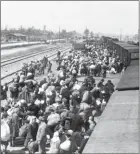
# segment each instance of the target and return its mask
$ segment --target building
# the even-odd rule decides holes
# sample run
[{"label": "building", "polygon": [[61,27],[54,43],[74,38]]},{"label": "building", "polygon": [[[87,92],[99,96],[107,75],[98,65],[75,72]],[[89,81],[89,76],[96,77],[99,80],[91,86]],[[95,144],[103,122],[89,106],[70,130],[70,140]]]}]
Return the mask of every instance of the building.
[{"label": "building", "polygon": [[26,41],[27,39],[26,35],[24,35],[20,33],[10,33],[5,36],[6,38],[6,42],[14,42],[17,41],[15,42],[20,41]]}]

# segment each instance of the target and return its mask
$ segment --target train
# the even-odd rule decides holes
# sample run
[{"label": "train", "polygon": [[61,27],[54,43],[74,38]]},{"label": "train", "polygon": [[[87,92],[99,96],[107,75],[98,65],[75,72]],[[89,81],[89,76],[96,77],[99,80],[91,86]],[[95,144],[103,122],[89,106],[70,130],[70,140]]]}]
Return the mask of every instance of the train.
[{"label": "train", "polygon": [[111,39],[110,38],[107,42],[108,45],[116,51],[116,53],[119,57],[125,64],[127,66],[129,66],[132,60],[139,60],[139,46],[131,44],[124,42],[119,41],[115,41]]},{"label": "train", "polygon": [[[120,59],[121,59],[126,63],[127,67],[126,69],[121,76],[120,80],[117,86],[115,91],[112,95],[106,107],[106,108],[102,114],[98,123],[91,135],[91,136],[86,145],[83,151],[83,153],[138,153],[139,149],[138,147],[139,143],[139,116],[138,112],[139,104],[139,46],[126,43],[118,41],[115,41],[109,38],[104,41],[105,44],[110,46],[116,50],[116,52]],[[128,148],[128,144],[133,145]]]}]

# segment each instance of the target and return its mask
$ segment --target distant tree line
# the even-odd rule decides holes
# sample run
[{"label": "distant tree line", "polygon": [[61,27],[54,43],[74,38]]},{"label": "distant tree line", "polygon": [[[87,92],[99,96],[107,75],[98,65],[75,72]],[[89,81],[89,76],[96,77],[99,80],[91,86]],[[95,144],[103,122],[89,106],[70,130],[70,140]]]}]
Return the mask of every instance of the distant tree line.
[{"label": "distant tree line", "polygon": [[20,28],[16,29],[15,28],[7,29],[6,28],[3,30],[1,30],[1,32],[2,36],[3,36],[10,33],[20,33],[27,36],[41,37],[45,39],[66,39],[73,38],[77,35],[78,35],[80,34],[75,31],[66,31],[66,29],[62,29],[61,31],[55,32],[54,32],[50,30],[44,30],[33,28],[35,27],[24,28],[21,26]]}]

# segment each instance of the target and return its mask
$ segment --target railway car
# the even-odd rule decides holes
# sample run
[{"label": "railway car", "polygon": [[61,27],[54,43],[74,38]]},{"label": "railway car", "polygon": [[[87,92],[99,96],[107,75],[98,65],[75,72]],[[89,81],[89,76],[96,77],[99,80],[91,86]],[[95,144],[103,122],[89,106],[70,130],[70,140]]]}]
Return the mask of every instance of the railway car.
[{"label": "railway car", "polygon": [[112,48],[116,50],[116,53],[126,66],[129,66],[131,62],[131,60],[139,59],[139,46],[126,43],[125,42],[115,41],[113,39],[109,38],[105,38],[105,43],[106,41],[108,45]]},{"label": "railway car", "polygon": [[[132,48],[120,45],[120,47],[123,50],[119,52],[125,57],[124,50],[126,50],[128,55],[129,53],[130,55],[130,60],[131,60],[130,64],[122,76],[117,87],[115,91],[112,95],[103,113],[102,114],[98,123],[91,135],[82,153],[90,153],[88,154],[97,153],[138,153],[139,149],[139,124],[138,126],[139,120],[138,110],[139,106],[139,99],[138,101],[139,95],[139,60],[137,56],[134,59],[132,54],[138,51],[133,47],[133,50]],[[118,43],[117,46],[119,47]],[[132,146],[127,146],[130,145]]]},{"label": "railway car", "polygon": [[87,43],[74,43],[73,46],[75,50],[84,50],[85,48],[85,44]]},{"label": "railway car", "polygon": [[120,58],[121,60],[122,58],[123,62],[125,62],[127,66],[131,64],[129,63],[133,60],[139,59],[139,47],[135,45],[131,45],[126,43],[121,43],[123,42],[119,43],[121,42],[115,44],[117,44],[117,54]]}]

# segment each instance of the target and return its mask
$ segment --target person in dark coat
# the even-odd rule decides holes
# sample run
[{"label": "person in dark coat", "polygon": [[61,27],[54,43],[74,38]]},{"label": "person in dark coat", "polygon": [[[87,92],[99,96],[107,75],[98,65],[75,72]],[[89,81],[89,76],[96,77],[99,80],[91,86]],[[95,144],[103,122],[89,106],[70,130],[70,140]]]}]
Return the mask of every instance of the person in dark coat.
[{"label": "person in dark coat", "polygon": [[94,88],[90,91],[93,97],[96,99],[100,97],[100,90],[97,86],[96,88],[96,84],[94,84]]},{"label": "person in dark coat", "polygon": [[28,107],[27,109],[29,112],[33,112],[33,115],[37,117],[38,117],[38,114],[40,109],[35,103],[35,99],[33,99],[32,98],[31,103]]},{"label": "person in dark coat", "polygon": [[18,86],[19,86],[17,82],[13,82],[11,87],[9,87],[10,91],[10,96],[12,99],[16,99],[18,96]]},{"label": "person in dark coat", "polygon": [[36,141],[36,137],[38,129],[38,125],[36,121],[36,117],[35,116],[32,120],[32,122],[33,123],[29,124],[28,131],[24,145],[26,150],[27,147],[29,142],[30,141]]},{"label": "person in dark coat", "polygon": [[22,119],[26,117],[27,116],[26,109],[26,103],[24,99],[23,101],[25,102],[20,104],[22,105],[19,106],[19,111],[18,116]]},{"label": "person in dark coat", "polygon": [[102,88],[104,86],[103,81],[104,83],[104,79],[101,79],[97,85],[97,87]]},{"label": "person in dark coat", "polygon": [[1,88],[1,93],[3,97],[2,101],[3,100],[6,100],[7,99],[7,95],[8,87],[6,82]]},{"label": "person in dark coat", "polygon": [[62,95],[62,98],[67,98],[65,99],[69,100],[70,91],[69,90],[65,84],[65,81],[62,86],[60,91],[60,95]]},{"label": "person in dark coat", "polygon": [[84,137],[84,133],[79,131],[80,132],[77,131],[75,132],[73,132],[72,137],[72,139],[75,143],[77,147],[80,147],[82,141]]},{"label": "person in dark coat", "polygon": [[106,84],[105,85],[106,89],[107,87],[110,95],[114,92],[114,87],[115,87],[113,83],[112,84],[111,80],[108,80]]},{"label": "person in dark coat", "polygon": [[4,100],[5,99],[4,95],[5,95],[3,88],[3,86],[1,86],[1,100]]},{"label": "person in dark coat", "polygon": [[71,118],[71,129],[74,131],[81,131],[82,125],[83,127],[84,122],[80,115],[77,113],[75,113],[75,108],[71,107],[67,114],[68,115],[66,116]]},{"label": "person in dark coat", "polygon": [[48,74],[51,70],[52,64],[49,60],[48,67]]}]

